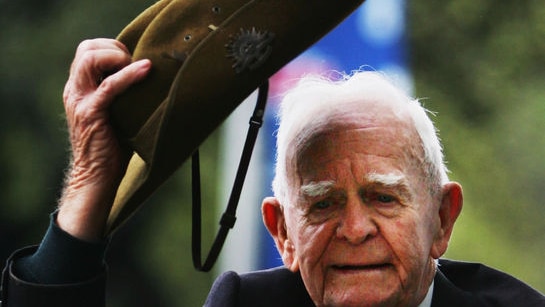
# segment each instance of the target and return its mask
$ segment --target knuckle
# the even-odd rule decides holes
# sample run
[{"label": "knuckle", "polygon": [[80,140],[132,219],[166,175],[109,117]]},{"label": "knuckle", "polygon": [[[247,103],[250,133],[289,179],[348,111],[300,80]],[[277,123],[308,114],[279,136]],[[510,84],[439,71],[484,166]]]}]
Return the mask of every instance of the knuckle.
[{"label": "knuckle", "polygon": [[93,49],[93,45],[94,45],[93,41],[89,39],[86,39],[79,43],[78,47],[76,52],[78,53],[82,53],[87,51]]},{"label": "knuckle", "polygon": [[95,59],[95,53],[90,51],[91,50],[87,50],[87,51],[81,54],[79,60],[79,65],[77,66],[83,67],[87,67],[85,66],[94,63]]},{"label": "knuckle", "polygon": [[114,93],[114,92],[116,80],[116,76],[112,75],[104,79],[100,84],[96,94],[105,98],[115,94]]},{"label": "knuckle", "polygon": [[68,82],[72,81],[73,82],[78,83],[78,81],[86,78],[90,76],[95,64],[96,58],[96,54],[89,49],[83,52],[79,52],[79,53],[72,64],[69,80]]}]

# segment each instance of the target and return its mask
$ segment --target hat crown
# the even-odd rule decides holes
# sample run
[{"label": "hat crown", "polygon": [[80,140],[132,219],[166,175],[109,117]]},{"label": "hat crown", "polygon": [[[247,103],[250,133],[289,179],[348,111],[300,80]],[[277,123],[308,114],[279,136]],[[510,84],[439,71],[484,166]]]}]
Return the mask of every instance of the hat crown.
[{"label": "hat crown", "polygon": [[109,218],[107,233],[112,231],[133,213],[198,147],[225,119],[241,102],[273,74],[331,30],[361,4],[364,0],[345,0],[341,1],[321,0],[213,0],[160,0],[144,12],[125,28],[117,38],[129,48],[134,60],[146,58],[152,60],[153,68],[147,78],[117,97],[112,105],[111,114],[113,124],[123,142],[135,152],[119,189]]}]

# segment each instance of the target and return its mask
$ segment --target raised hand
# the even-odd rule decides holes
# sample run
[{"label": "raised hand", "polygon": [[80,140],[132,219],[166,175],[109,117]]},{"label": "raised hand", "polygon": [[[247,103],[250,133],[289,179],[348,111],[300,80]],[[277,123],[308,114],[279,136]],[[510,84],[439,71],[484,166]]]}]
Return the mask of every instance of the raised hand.
[{"label": "raised hand", "polygon": [[70,75],[65,87],[63,97],[71,147],[71,162],[66,177],[65,187],[60,201],[57,222],[60,227],[75,237],[89,241],[95,241],[101,239],[109,211],[113,201],[117,187],[125,171],[128,157],[121,147],[109,122],[109,107],[115,97],[133,84],[143,79],[151,69],[151,61],[143,60],[132,63],[130,54],[123,44],[113,39],[95,39],[82,42],[78,47],[70,71]]}]

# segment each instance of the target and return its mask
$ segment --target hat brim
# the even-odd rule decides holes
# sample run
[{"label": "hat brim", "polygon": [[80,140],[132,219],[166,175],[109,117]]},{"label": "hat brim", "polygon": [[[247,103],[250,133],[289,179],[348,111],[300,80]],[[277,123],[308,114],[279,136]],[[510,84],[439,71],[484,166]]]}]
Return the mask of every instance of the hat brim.
[{"label": "hat brim", "polygon": [[246,1],[234,0],[213,1],[162,0],[146,11],[124,30],[118,39],[128,45],[135,59],[148,58],[152,60],[154,69],[148,79],[132,88],[115,101],[112,108],[113,123],[123,141],[134,151],[126,173],[119,187],[108,221],[106,235],[113,231],[134,213],[144,201],[185,162],[199,146],[228,116],[241,102],[273,74],[331,30],[361,4],[363,0],[324,1],[290,0]]}]

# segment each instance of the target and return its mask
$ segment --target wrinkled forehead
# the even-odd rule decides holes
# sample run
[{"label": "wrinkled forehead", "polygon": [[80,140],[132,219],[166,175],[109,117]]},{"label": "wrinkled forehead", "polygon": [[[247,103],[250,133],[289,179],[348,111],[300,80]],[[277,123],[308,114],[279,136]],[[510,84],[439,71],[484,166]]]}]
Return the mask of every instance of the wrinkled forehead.
[{"label": "wrinkled forehead", "polygon": [[[414,143],[418,138],[411,118],[407,113],[406,107],[398,103],[386,101],[364,101],[350,100],[336,104],[330,108],[322,108],[320,112],[304,117],[308,122],[301,122],[301,127],[293,136],[292,142],[288,148],[287,157],[291,165],[287,168],[293,170],[297,169],[298,161],[305,159],[308,147],[325,135],[348,130],[363,130],[376,131],[377,137],[398,138],[408,143]],[[332,146],[336,146],[334,138]]]}]

